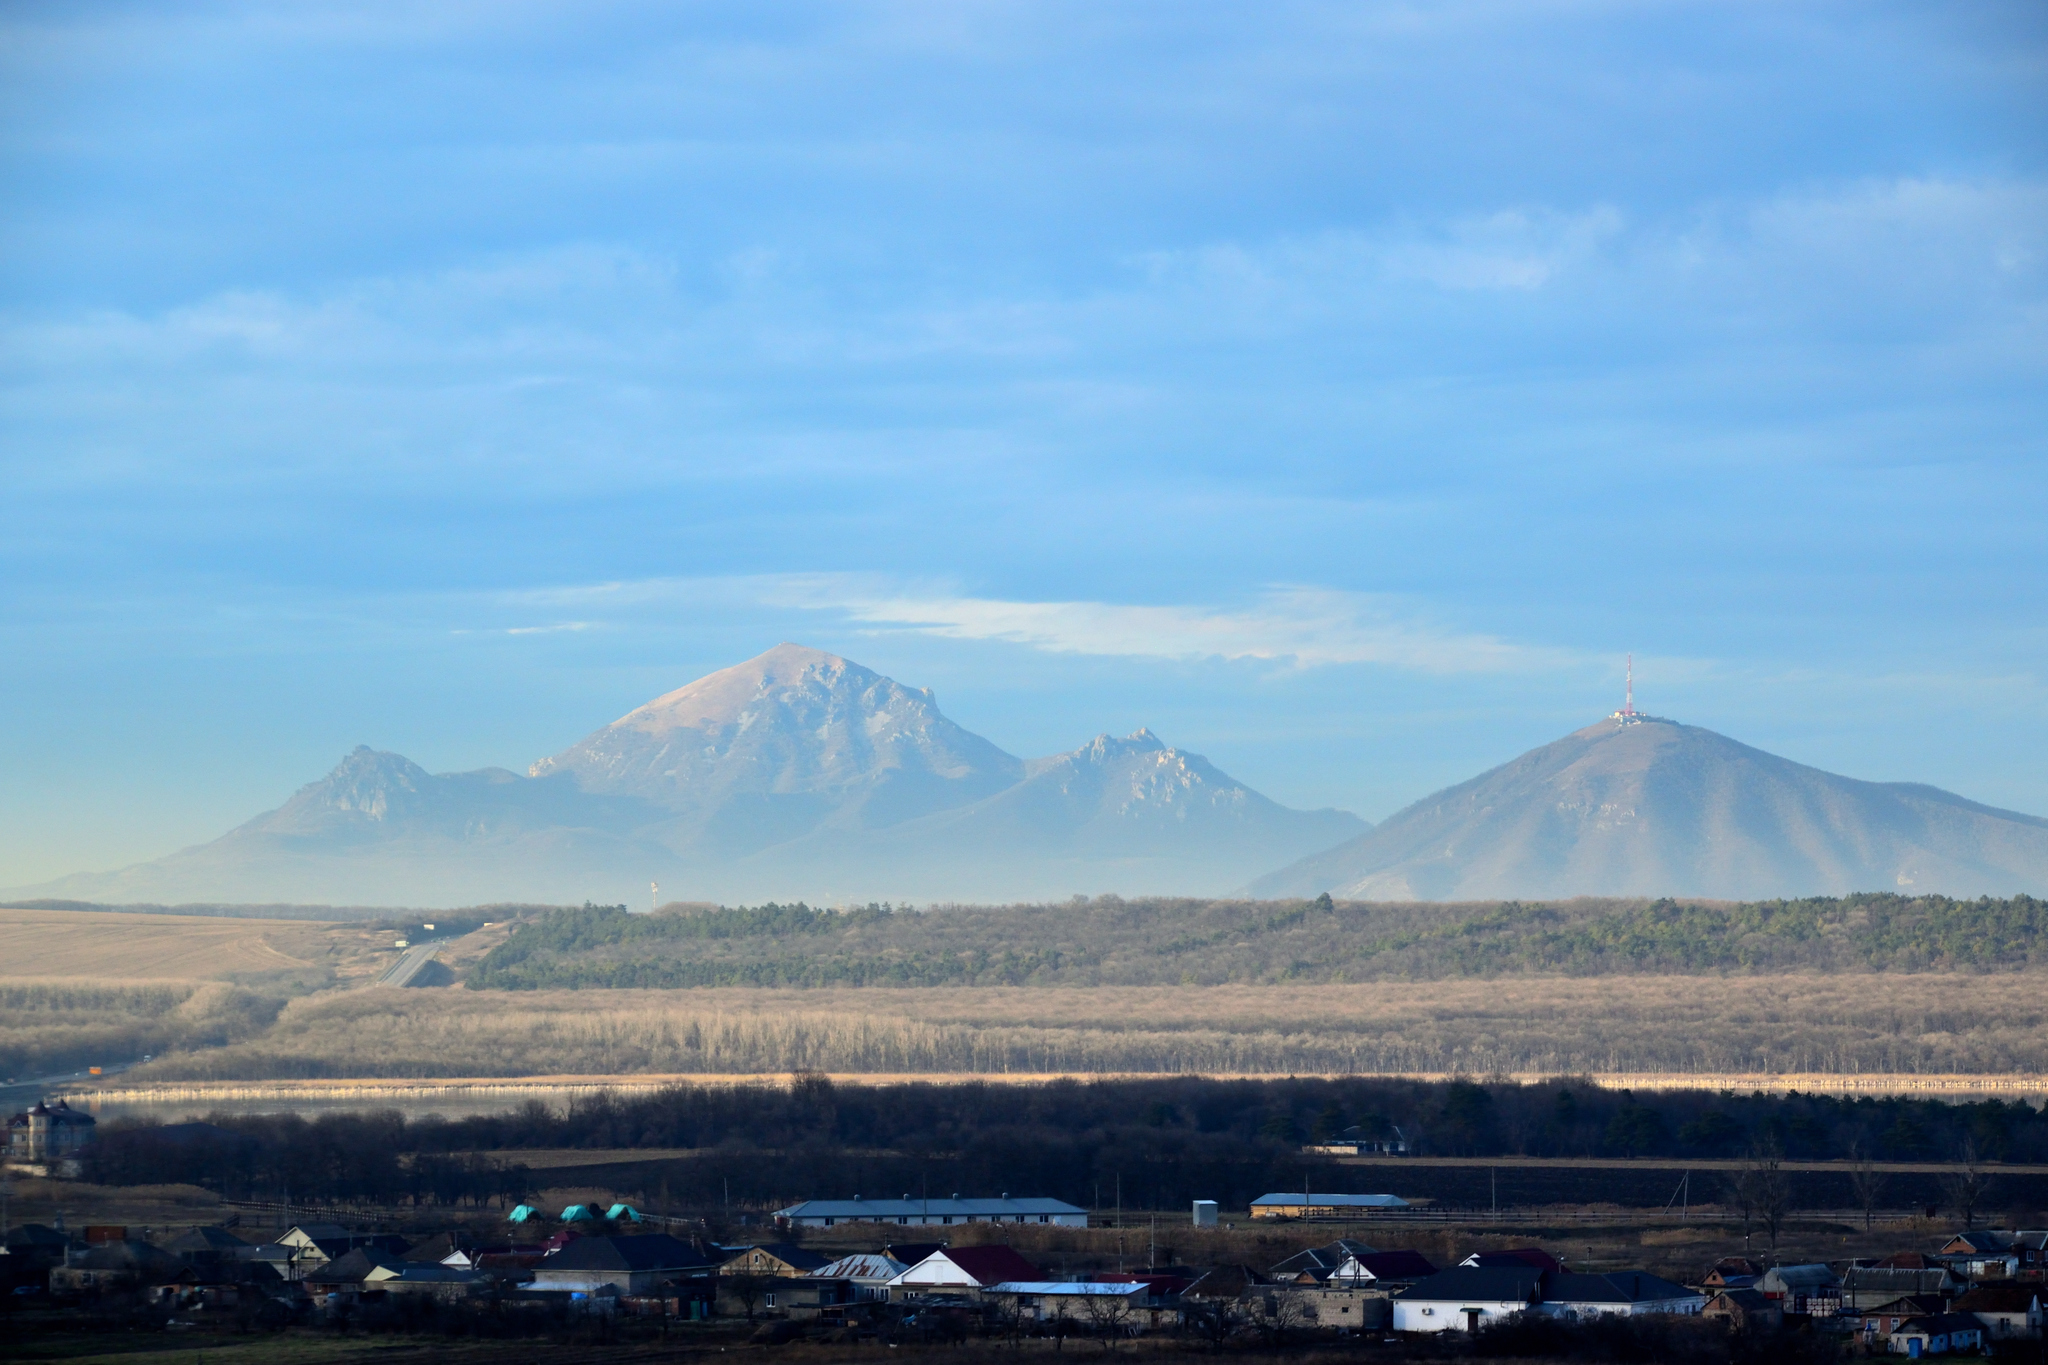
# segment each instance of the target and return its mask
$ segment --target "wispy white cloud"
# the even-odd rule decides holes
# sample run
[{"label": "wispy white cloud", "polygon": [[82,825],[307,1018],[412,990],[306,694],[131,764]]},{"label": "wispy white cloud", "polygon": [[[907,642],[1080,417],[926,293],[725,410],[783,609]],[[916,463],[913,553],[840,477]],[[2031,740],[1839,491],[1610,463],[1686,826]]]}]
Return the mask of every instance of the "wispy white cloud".
[{"label": "wispy white cloud", "polygon": [[630,614],[687,600],[831,614],[868,630],[1016,644],[1049,653],[1174,660],[1261,660],[1298,666],[1375,665],[1437,673],[1513,673],[1582,668],[1590,660],[1582,653],[1444,626],[1402,598],[1298,585],[1271,586],[1244,605],[1146,604],[1082,600],[1039,601],[973,596],[937,587],[860,574],[797,574],[701,580],[656,579],[517,594],[519,604],[604,609]]}]

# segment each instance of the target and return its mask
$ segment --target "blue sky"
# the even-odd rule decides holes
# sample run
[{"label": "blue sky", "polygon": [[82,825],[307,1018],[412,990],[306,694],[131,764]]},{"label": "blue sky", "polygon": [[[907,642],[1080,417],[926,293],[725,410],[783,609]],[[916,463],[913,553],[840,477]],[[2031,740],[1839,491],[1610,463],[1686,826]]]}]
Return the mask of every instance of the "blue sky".
[{"label": "blue sky", "polygon": [[1632,650],[1642,705],[1861,778],[1928,780],[1989,802],[2047,814],[2048,22],[2038,4],[1332,4],[317,4],[285,5],[11,5],[0,16],[0,885],[156,856],[269,808],[362,742],[441,769],[528,764],[658,693],[787,638],[835,650],[937,694],[956,720],[1027,756],[1144,724],[1285,802],[1386,813],[1612,710]]}]

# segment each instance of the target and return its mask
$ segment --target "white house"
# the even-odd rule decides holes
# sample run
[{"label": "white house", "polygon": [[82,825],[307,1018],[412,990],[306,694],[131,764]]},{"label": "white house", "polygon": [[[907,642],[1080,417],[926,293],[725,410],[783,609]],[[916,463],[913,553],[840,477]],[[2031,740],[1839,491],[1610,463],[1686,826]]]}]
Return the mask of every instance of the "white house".
[{"label": "white house", "polygon": [[533,1269],[533,1289],[594,1293],[607,1287],[620,1294],[647,1294],[661,1285],[684,1279],[709,1278],[717,1266],[690,1245],[664,1233],[627,1236],[583,1237],[570,1242]]},{"label": "white house", "polygon": [[1983,1324],[1988,1338],[1993,1340],[2014,1338],[2037,1339],[2043,1335],[2044,1318],[2043,1288],[2037,1284],[1982,1285],[1958,1297],[1950,1306],[1951,1312],[1971,1314]]},{"label": "white house", "polygon": [[974,1297],[1000,1283],[1042,1280],[1042,1271],[1011,1248],[999,1244],[941,1249],[886,1282],[891,1298],[900,1300],[931,1294],[967,1294]]},{"label": "white house", "polygon": [[1544,1273],[1532,1265],[1521,1269],[1457,1267],[1426,1277],[1393,1298],[1393,1329],[1398,1332],[1430,1333],[1448,1331],[1475,1331],[1484,1324],[1504,1320],[1535,1308],[1542,1301]]},{"label": "white house", "polygon": [[1064,1282],[1035,1280],[1002,1282],[989,1287],[986,1292],[994,1296],[1014,1298],[1021,1314],[1028,1319],[1050,1321],[1062,1318],[1086,1322],[1090,1314],[1090,1303],[1119,1302],[1123,1308],[1133,1312],[1145,1305],[1153,1290],[1147,1283],[1096,1282],[1086,1281]]},{"label": "white house", "polygon": [[906,1226],[951,1225],[984,1222],[1087,1227],[1087,1210],[1055,1199],[1036,1197],[1014,1199],[1005,1195],[994,1199],[920,1199],[916,1198],[888,1199],[807,1200],[776,1211],[773,1217],[784,1226],[830,1227],[847,1222],[868,1222]]},{"label": "white house", "polygon": [[1889,1336],[1888,1343],[1892,1353],[1914,1358],[1981,1350],[1984,1343],[1984,1329],[1978,1319],[1967,1313],[1950,1312],[1909,1319]]},{"label": "white house", "polygon": [[1646,1272],[1625,1271],[1608,1273],[1556,1274],[1547,1277],[1539,1310],[1550,1315],[1571,1318],[1657,1314],[1696,1315],[1704,1309],[1708,1296]]}]

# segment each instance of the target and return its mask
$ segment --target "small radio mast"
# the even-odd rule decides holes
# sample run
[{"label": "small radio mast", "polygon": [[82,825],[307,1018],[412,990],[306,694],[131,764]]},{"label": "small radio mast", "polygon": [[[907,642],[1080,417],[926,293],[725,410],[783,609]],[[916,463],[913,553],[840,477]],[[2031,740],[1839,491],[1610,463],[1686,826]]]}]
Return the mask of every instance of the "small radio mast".
[{"label": "small radio mast", "polygon": [[650,911],[658,910],[659,906],[659,887],[658,882],[650,882],[651,896]]},{"label": "small radio mast", "polygon": [[1627,657],[1625,677],[1625,698],[1623,708],[1613,713],[1610,718],[1620,726],[1628,726],[1640,723],[1645,719],[1633,706],[1633,657],[1631,652]]}]

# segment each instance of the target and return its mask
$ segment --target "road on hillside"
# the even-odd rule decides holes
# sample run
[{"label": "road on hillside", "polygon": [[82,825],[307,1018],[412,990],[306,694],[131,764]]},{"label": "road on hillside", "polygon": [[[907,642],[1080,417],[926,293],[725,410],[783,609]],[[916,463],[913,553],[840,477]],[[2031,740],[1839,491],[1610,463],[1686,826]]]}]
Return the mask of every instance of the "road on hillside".
[{"label": "road on hillside", "polygon": [[437,942],[429,942],[407,948],[396,962],[371,984],[406,987],[414,978],[435,956],[441,944]]}]

